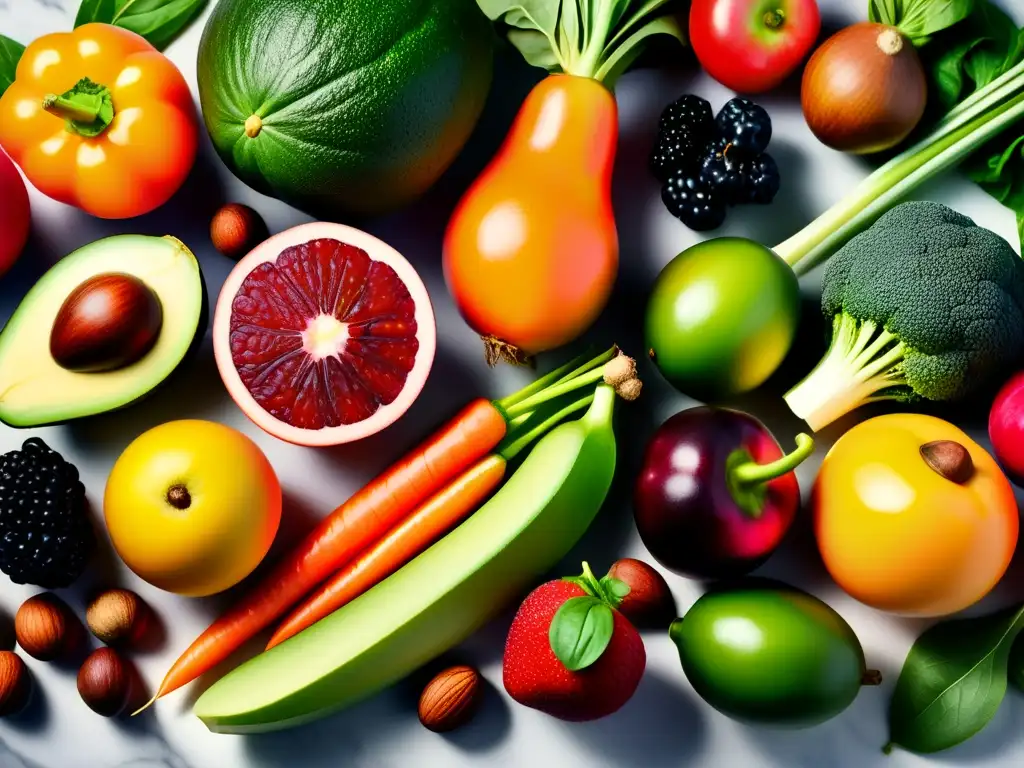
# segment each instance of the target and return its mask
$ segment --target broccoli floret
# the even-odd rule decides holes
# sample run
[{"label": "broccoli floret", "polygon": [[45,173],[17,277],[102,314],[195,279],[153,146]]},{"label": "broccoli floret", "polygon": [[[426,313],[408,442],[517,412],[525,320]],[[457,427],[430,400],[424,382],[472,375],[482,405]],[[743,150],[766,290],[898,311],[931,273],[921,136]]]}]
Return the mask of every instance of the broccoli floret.
[{"label": "broccoli floret", "polygon": [[932,202],[909,202],[896,206],[831,257],[823,277],[822,310],[834,322],[831,346],[819,365],[784,397],[792,411],[816,431],[864,403],[882,400],[911,401],[921,399],[945,401],[961,399],[994,373],[1013,364],[1024,349],[1024,264],[1004,239],[944,205]]}]

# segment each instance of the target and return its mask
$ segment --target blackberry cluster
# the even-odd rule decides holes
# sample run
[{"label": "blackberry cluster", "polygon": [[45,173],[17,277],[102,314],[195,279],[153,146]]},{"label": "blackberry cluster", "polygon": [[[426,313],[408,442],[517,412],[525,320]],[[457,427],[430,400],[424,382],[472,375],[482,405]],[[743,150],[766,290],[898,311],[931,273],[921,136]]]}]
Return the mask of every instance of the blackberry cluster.
[{"label": "blackberry cluster", "polygon": [[650,169],[662,185],[662,199],[668,210],[690,228],[699,231],[715,229],[725,221],[728,207],[744,204],[768,204],[775,198],[780,186],[779,170],[774,160],[766,151],[772,135],[770,115],[761,107],[745,98],[733,98],[715,116],[709,102],[699,96],[688,94],[668,105],[661,114],[658,137],[650,157]]},{"label": "blackberry cluster", "polygon": [[0,569],[16,584],[31,584],[48,589],[67,587],[81,575],[95,546],[95,537],[87,515],[85,491],[77,469],[38,438],[29,438],[20,449],[0,455]]}]

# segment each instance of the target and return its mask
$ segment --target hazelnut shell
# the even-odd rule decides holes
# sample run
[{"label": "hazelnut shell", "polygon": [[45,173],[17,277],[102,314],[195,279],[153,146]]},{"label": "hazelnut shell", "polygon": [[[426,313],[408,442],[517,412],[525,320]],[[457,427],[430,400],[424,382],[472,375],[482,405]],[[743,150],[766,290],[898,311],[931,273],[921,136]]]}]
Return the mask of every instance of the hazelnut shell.
[{"label": "hazelnut shell", "polygon": [[23,710],[30,700],[33,686],[31,672],[20,657],[11,651],[0,651],[0,718],[16,714]]},{"label": "hazelnut shell", "polygon": [[43,593],[27,599],[19,608],[15,617],[15,632],[18,644],[29,655],[41,661],[51,661],[66,655],[75,647],[79,636],[80,625],[65,603],[51,593]]},{"label": "hazelnut shell", "polygon": [[86,622],[93,635],[106,644],[114,646],[136,644],[145,633],[149,617],[149,608],[136,593],[125,589],[110,589],[96,596],[89,605],[86,612]]}]

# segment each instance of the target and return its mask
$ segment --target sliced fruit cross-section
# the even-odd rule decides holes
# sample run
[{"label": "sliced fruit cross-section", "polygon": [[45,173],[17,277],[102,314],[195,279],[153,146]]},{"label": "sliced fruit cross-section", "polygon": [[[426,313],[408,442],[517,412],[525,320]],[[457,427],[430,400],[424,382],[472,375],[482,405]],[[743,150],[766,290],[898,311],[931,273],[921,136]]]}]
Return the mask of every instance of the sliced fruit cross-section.
[{"label": "sliced fruit cross-section", "polygon": [[316,223],[296,227],[267,240],[242,260],[225,281],[214,322],[215,352],[220,373],[231,396],[252,421],[272,435],[300,445],[325,446],[358,440],[388,426],[406,411],[422,389],[432,364],[436,344],[433,312],[426,289],[411,265],[394,249],[367,233],[338,224]]}]

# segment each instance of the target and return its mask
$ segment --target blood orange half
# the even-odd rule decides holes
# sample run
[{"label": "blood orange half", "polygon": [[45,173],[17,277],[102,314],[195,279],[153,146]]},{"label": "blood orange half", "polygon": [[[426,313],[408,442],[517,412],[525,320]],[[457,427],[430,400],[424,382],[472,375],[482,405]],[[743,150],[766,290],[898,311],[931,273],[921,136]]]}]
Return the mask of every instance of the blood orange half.
[{"label": "blood orange half", "polygon": [[341,224],[312,223],[290,229],[264,241],[239,262],[227,278],[220,294],[213,324],[215,354],[219,372],[232,398],[253,422],[268,433],[292,443],[308,446],[336,445],[364,438],[390,425],[406,411],[422,390],[435,355],[436,335],[434,316],[428,293],[414,268],[395,250],[372,235]]}]

